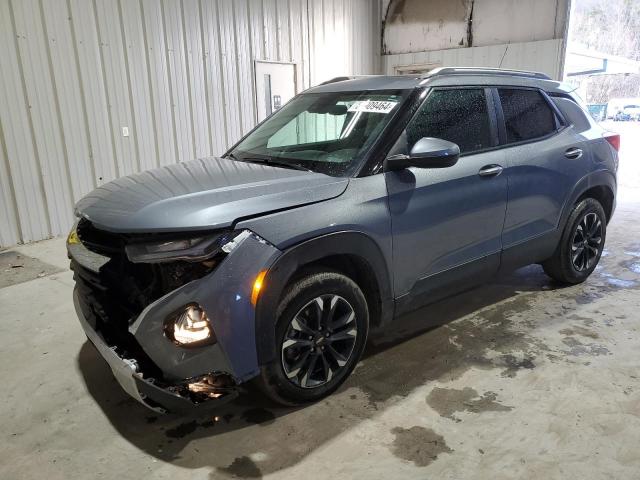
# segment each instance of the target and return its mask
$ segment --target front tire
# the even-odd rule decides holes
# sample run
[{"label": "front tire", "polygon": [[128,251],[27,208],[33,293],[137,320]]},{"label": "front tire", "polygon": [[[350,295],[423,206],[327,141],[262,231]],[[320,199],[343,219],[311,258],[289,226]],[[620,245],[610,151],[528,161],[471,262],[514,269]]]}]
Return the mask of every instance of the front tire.
[{"label": "front tire", "polygon": [[332,393],[343,383],[355,367],[364,349],[368,333],[369,317],[366,300],[361,290],[354,281],[342,274],[331,271],[323,271],[309,274],[297,280],[288,287],[278,307],[276,317],[276,359],[262,368],[259,382],[263,391],[276,402],[286,405],[295,405],[316,401]]},{"label": "front tire", "polygon": [[551,258],[542,263],[545,273],[559,282],[570,284],[577,284],[586,280],[595,269],[603,252],[606,235],[606,216],[602,205],[596,200],[592,198],[586,198],[577,204],[572,211],[568,219],[559,244]]}]

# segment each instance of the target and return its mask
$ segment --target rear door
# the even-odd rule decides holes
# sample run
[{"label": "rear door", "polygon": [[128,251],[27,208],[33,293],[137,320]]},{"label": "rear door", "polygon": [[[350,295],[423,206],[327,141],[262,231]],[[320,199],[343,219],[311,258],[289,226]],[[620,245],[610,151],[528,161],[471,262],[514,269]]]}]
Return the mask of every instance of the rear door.
[{"label": "rear door", "polygon": [[563,206],[576,181],[576,175],[583,170],[589,156],[589,149],[585,148],[584,141],[565,121],[555,106],[546,95],[538,89],[524,88],[498,87],[494,92],[499,115],[504,121],[499,121],[501,141],[506,158],[506,178],[508,182],[508,202],[503,235],[503,246],[505,250],[553,231],[557,228]]}]

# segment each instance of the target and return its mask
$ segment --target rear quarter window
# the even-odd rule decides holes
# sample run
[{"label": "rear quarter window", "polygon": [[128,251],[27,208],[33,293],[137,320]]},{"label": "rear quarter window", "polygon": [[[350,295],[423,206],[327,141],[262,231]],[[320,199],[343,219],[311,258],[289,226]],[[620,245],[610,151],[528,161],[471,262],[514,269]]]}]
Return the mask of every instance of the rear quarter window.
[{"label": "rear quarter window", "polygon": [[593,117],[575,101],[569,98],[562,96],[557,96],[551,95],[552,100],[556,106],[561,112],[568,123],[574,126],[578,133],[592,128],[591,122],[594,122]]},{"label": "rear quarter window", "polygon": [[498,90],[504,116],[507,143],[516,143],[542,137],[554,132],[557,128],[555,115],[552,109],[539,91],[522,89],[500,88]]}]

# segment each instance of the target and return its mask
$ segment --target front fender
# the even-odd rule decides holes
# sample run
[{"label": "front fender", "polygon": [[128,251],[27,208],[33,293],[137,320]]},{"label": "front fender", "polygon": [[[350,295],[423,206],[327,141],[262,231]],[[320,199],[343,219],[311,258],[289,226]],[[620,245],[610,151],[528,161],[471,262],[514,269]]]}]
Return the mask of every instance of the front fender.
[{"label": "front fender", "polygon": [[[178,380],[215,371],[221,371],[231,374],[237,381],[245,381],[259,373],[254,337],[255,310],[251,300],[254,282],[260,271],[269,269],[280,254],[279,250],[255,235],[249,235],[210,273],[204,277],[190,282],[160,298],[148,306],[130,327],[130,331],[147,354],[169,379]],[[164,332],[166,319],[189,303],[198,303],[208,314],[217,340],[215,344],[192,348],[179,347],[167,339]]]},{"label": "front fender", "polygon": [[283,292],[293,275],[303,266],[327,257],[335,255],[349,255],[356,256],[366,262],[375,276],[381,299],[380,325],[385,323],[393,317],[393,299],[391,281],[389,270],[381,250],[374,240],[364,233],[353,231],[342,231],[324,235],[302,242],[286,250],[270,267],[265,278],[265,287],[256,305],[256,342],[259,364],[263,365],[270,362],[276,358],[275,343],[275,314]]}]

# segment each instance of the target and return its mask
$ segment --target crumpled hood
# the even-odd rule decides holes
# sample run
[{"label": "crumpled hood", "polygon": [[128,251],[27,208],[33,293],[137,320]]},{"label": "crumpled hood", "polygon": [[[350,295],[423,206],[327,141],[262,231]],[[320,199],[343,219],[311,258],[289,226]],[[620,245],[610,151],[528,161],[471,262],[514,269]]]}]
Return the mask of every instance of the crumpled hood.
[{"label": "crumpled hood", "polygon": [[163,231],[213,229],[231,226],[238,219],[330,199],[343,194],[349,179],[333,177],[318,173],[294,170],[213,157],[168,166],[121,178],[100,186],[77,203],[75,213],[88,219],[98,228],[114,232],[159,232]]}]

